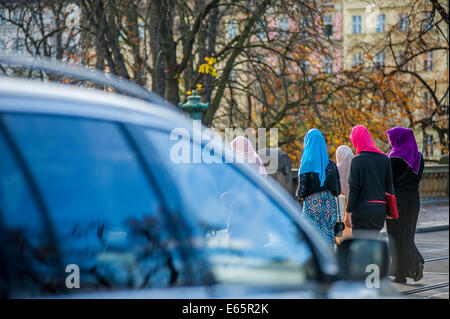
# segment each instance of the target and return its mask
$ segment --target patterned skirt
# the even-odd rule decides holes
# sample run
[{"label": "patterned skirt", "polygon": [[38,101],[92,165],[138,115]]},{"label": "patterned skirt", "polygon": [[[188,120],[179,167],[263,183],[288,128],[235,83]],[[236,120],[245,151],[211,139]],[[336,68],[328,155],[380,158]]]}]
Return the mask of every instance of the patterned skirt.
[{"label": "patterned skirt", "polygon": [[322,236],[332,248],[334,248],[335,240],[334,228],[337,221],[337,206],[335,198],[330,191],[327,190],[307,196],[304,201],[302,214],[316,227]]}]

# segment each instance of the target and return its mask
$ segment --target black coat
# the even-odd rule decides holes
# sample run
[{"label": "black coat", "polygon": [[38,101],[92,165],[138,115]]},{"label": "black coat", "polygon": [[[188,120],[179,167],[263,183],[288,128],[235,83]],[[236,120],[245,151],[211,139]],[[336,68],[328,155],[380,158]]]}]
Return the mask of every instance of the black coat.
[{"label": "black coat", "polygon": [[394,194],[393,182],[391,164],[389,158],[384,154],[372,152],[361,152],[352,159],[349,177],[349,195],[347,207],[347,211],[352,213],[352,219],[353,229],[372,230],[380,231],[384,225],[386,214],[386,197],[385,193]]},{"label": "black coat", "polygon": [[424,161],[421,154],[421,163],[419,169],[418,174],[414,174],[403,159],[397,158],[390,158],[393,174],[393,178],[399,216],[399,220],[387,220],[386,225],[391,251],[392,260],[391,273],[397,277],[411,277],[413,278],[419,263],[423,263],[424,259],[414,242],[416,228],[420,207],[419,183],[421,179],[424,167]]}]

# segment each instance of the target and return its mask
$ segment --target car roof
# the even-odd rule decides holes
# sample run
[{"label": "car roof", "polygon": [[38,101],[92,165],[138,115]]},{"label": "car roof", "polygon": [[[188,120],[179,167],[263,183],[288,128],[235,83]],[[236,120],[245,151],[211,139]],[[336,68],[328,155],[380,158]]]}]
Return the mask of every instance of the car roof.
[{"label": "car roof", "polygon": [[[185,113],[170,104],[162,105],[145,101],[140,99],[111,92],[105,92],[101,90],[93,88],[85,88],[73,85],[10,77],[0,77],[0,111],[25,112],[54,114],[114,120],[139,124],[149,124],[148,121],[154,122],[160,124],[157,126],[168,126],[172,128],[177,125],[186,126],[190,126],[190,120]],[[40,105],[37,107],[33,104],[17,104],[17,98],[24,100],[31,99],[53,100],[63,102],[59,104],[48,103]],[[8,103],[8,97],[13,98],[16,103]],[[157,121],[150,121],[156,117]],[[65,101],[70,102],[65,105]],[[77,104],[75,108],[73,104]]]}]

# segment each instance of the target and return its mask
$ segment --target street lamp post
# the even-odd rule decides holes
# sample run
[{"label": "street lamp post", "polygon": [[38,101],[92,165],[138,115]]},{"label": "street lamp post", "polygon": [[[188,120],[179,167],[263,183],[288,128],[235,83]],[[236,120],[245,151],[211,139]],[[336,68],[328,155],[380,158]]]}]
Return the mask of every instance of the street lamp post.
[{"label": "street lamp post", "polygon": [[181,101],[178,105],[182,110],[188,112],[193,120],[201,120],[202,118],[202,114],[206,111],[209,106],[209,103],[203,103],[200,101],[201,97],[197,95],[195,90],[193,90],[191,95],[187,97],[188,102],[186,103],[181,103]]}]

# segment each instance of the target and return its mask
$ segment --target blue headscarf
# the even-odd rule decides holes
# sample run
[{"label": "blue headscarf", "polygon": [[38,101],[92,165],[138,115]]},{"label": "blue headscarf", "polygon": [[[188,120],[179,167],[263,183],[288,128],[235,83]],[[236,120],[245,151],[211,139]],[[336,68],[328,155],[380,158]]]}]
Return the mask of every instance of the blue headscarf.
[{"label": "blue headscarf", "polygon": [[310,129],[307,133],[305,137],[303,154],[302,155],[300,168],[298,174],[298,176],[305,173],[313,172],[319,174],[320,186],[323,187],[326,177],[326,168],[329,162],[327,150],[325,140],[321,132],[317,129]]}]

